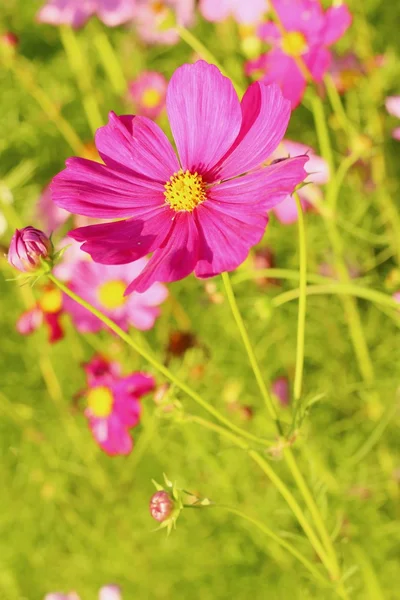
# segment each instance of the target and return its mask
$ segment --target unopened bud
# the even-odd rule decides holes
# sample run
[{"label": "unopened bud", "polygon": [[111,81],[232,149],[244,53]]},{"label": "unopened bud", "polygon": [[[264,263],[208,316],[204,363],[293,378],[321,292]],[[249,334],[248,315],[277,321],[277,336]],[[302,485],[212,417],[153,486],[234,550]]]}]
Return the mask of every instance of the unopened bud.
[{"label": "unopened bud", "polygon": [[20,230],[16,230],[11,240],[8,255],[8,261],[13,267],[22,272],[30,273],[38,270],[41,265],[42,261],[47,259],[51,254],[53,246],[51,241],[44,232],[33,227],[29,226]]},{"label": "unopened bud", "polygon": [[160,490],[153,494],[152,498],[151,498],[149,507],[151,516],[156,520],[161,523],[167,520],[170,516],[174,509],[174,503],[170,495],[164,490]]}]

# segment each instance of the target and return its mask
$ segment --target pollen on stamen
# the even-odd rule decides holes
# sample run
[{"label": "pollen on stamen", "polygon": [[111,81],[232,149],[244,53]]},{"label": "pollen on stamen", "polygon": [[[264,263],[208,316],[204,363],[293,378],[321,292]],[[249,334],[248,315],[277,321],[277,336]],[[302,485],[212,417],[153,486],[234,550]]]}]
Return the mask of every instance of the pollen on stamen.
[{"label": "pollen on stamen", "polygon": [[191,212],[200,204],[206,200],[206,185],[201,176],[197,172],[192,173],[188,170],[185,171],[181,170],[173,174],[165,185],[164,195],[167,203],[175,212],[184,211]]}]

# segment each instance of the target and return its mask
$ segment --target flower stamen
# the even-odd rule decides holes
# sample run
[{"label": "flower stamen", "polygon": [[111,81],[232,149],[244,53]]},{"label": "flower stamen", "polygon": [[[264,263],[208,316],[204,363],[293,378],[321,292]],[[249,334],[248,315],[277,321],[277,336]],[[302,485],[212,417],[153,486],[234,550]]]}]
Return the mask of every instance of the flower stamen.
[{"label": "flower stamen", "polygon": [[201,176],[197,172],[192,173],[188,170],[185,171],[181,170],[173,174],[165,185],[165,189],[164,194],[166,201],[174,211],[186,211],[191,212],[200,204],[206,200],[206,185]]}]

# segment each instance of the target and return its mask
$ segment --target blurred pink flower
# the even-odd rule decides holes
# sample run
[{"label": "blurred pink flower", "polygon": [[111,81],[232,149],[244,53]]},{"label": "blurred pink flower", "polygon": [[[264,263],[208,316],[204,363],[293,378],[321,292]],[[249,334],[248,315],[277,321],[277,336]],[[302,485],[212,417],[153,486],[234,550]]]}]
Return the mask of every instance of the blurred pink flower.
[{"label": "blurred pink flower", "polygon": [[99,592],[99,600],[122,600],[122,595],[119,586],[113,585],[107,585],[103,587],[102,587]]},{"label": "blurred pink flower", "polygon": [[136,114],[154,119],[158,116],[165,106],[165,102],[167,86],[167,79],[161,74],[154,71],[144,71],[133,81],[129,85],[129,95],[134,104]]},{"label": "blurred pink flower", "polygon": [[[139,399],[154,389],[155,385],[154,379],[150,375],[143,373],[134,373],[125,377],[110,379],[106,382],[96,381],[89,385],[86,394],[87,407],[85,412],[93,437],[100,447],[109,455],[126,455],[132,451],[133,443],[129,431],[139,423],[141,410]],[[105,600],[107,594],[99,597]],[[112,591],[108,590],[109,598]]]},{"label": "blurred pink flower", "polygon": [[[389,96],[386,100],[385,104],[386,108],[390,115],[394,116],[400,119],[400,96]],[[392,134],[393,138],[400,141],[400,127],[393,129]]]},{"label": "blurred pink flower", "polygon": [[353,52],[349,52],[344,55],[340,56],[333,54],[331,64],[329,70],[336,88],[341,95],[353,87],[354,87],[360,78],[366,74],[365,68],[357,55]]},{"label": "blurred pink flower", "polygon": [[41,9],[37,15],[37,20],[41,22],[53,25],[69,25],[75,28],[81,28],[91,17],[95,15],[106,25],[110,27],[117,26],[132,20],[136,13],[136,0],[49,0]]},{"label": "blurred pink flower", "polygon": [[400,305],[400,290],[396,292],[392,296],[395,301],[397,301]]},{"label": "blurred pink flower", "polygon": [[244,24],[252,24],[260,21],[269,8],[269,4],[268,0],[200,0],[200,11],[204,18],[210,21],[214,22],[222,21],[231,16],[238,22]]},{"label": "blurred pink flower", "polygon": [[50,284],[44,287],[41,291],[41,295],[36,305],[22,314],[17,321],[16,328],[21,335],[30,335],[44,324],[47,326],[48,330],[49,343],[55,343],[64,337],[64,333],[60,323],[60,319],[63,312],[63,296],[59,289]]},{"label": "blurred pink flower", "polygon": [[279,402],[282,406],[288,406],[290,399],[290,388],[288,378],[284,376],[281,376],[274,380],[271,385],[271,390],[274,395],[278,398]]},{"label": "blurred pink flower", "polygon": [[[305,169],[308,175],[304,182],[308,184],[298,190],[298,194],[302,204],[303,210],[307,210],[312,207],[314,203],[320,201],[323,196],[321,189],[317,186],[326,184],[329,180],[329,167],[324,159],[316,155],[311,147],[285,139],[272,156],[275,160],[284,153],[292,157],[308,154],[310,160],[305,164]],[[280,204],[273,208],[273,211],[280,222],[284,224],[291,224],[297,221],[298,217],[296,202],[292,196],[288,195]]]},{"label": "blurred pink flower", "polygon": [[174,22],[186,27],[191,26],[194,19],[194,0],[138,0],[138,5],[135,17],[135,23],[139,35],[143,41],[149,44],[160,44],[171,45],[176,44],[179,40],[179,36],[173,26]]},{"label": "blurred pink flower", "polygon": [[[166,287],[159,283],[153,283],[144,293],[134,293],[130,296],[124,296],[125,289],[132,279],[138,276],[145,267],[148,261],[145,257],[125,265],[102,265],[89,260],[82,260],[74,264],[71,278],[68,283],[70,288],[85,300],[109,317],[123,329],[127,331],[130,325],[142,330],[151,329],[160,313],[159,305],[166,299],[168,293]],[[88,311],[69,297],[65,295],[64,302],[64,311],[69,313],[77,329],[82,333],[98,331],[104,327],[103,323]]]},{"label": "blurred pink flower", "polygon": [[104,384],[108,383],[108,382],[118,378],[121,374],[121,367],[119,363],[114,361],[112,362],[99,355],[95,355],[89,362],[83,365],[87,378],[87,382],[89,386]]},{"label": "blurred pink flower", "polygon": [[53,201],[52,202],[50,187],[46,186],[42,192],[42,193],[37,204],[37,213],[36,215],[43,228],[49,235],[60,226],[67,221],[70,215],[67,211],[55,205]]},{"label": "blurred pink flower", "polygon": [[83,244],[82,249],[101,264],[122,264],[129,263],[153,252],[151,259],[125,291],[146,292],[154,282],[170,282],[182,279],[194,271],[197,277],[207,278],[225,271],[232,271],[245,260],[251,247],[257,244],[263,236],[268,221],[267,212],[284,199],[305,177],[304,165],[308,156],[289,157],[269,166],[262,166],[282,140],[290,118],[290,103],[284,99],[278,87],[256,82],[250,86],[240,104],[232,83],[214,66],[200,60],[193,65],[184,65],[176,70],[168,86],[167,110],[180,161],[164,132],[146,117],[120,116],[110,113],[109,123],[96,132],[96,143],[105,165],[78,158],[68,159],[66,169],[55,177],[52,184],[52,196],[57,205],[70,211],[100,218],[121,219],[115,222],[73,230],[69,235]]},{"label": "blurred pink flower", "polygon": [[352,17],[346,5],[333,6],[324,12],[319,0],[270,0],[285,30],[284,35],[276,24],[269,21],[259,27],[259,36],[272,46],[271,50],[258,58],[247,63],[245,69],[247,75],[255,74],[260,76],[265,83],[278,83],[285,97],[290,100],[293,109],[301,102],[306,86],[306,80],[296,61],[300,58],[304,62],[314,81],[320,82],[330,66],[331,54],[327,48],[340,39],[351,24]]}]

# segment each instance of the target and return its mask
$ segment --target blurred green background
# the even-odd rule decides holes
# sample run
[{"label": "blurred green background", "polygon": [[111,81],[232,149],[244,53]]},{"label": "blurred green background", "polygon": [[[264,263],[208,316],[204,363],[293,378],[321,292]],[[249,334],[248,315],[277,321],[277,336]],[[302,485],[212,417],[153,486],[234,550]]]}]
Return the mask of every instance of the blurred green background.
[{"label": "blurred green background", "polygon": [[[319,588],[299,563],[249,524],[219,509],[184,511],[173,534],[156,533],[147,506],[154,489],[150,479],[161,480],[163,471],[181,487],[235,507],[265,522],[313,561],[317,560],[284,500],[245,454],[217,437],[160,411],[149,396],[143,400],[143,423],[133,431],[136,447],[129,457],[108,458],[93,442],[79,403],[72,399],[85,386],[82,365],[98,350],[122,362],[126,373],[139,368],[151,371],[143,361],[107,333],[79,337],[66,320],[66,338],[50,347],[43,329],[26,339],[15,331],[15,323],[36,290],[8,280],[14,276],[3,258],[1,262],[0,479],[0,600],[40,600],[48,591],[75,589],[83,600],[95,599],[100,586],[113,581],[122,586],[124,598],[218,600],[335,598],[333,592]],[[346,314],[340,296],[309,296],[307,317],[304,401],[317,399],[302,424],[294,451],[333,535],[351,599],[392,600],[399,598],[399,484],[400,476],[398,412],[400,374],[399,315],[365,300],[356,301],[373,367],[374,379],[365,382],[355,358]],[[325,107],[338,165],[358,143],[367,146],[363,165],[350,171],[341,190],[338,206],[338,227],[346,261],[359,272],[355,283],[390,295],[400,287],[399,267],[392,249],[391,223],[381,196],[386,193],[399,208],[399,143],[390,138],[396,121],[384,113],[385,96],[400,93],[399,30],[400,8],[392,3],[351,1],[349,5],[354,14],[354,24],[338,47],[342,53],[351,48],[365,61],[383,53],[386,60],[346,94],[345,108],[358,133],[346,139],[326,99]],[[202,283],[192,277],[170,286],[174,300],[168,301],[154,330],[143,335],[160,360],[166,360],[170,331],[189,329],[198,339],[195,347],[171,360],[169,367],[238,424],[266,438],[273,434],[226,301],[212,303]],[[2,212],[9,226],[1,241],[5,253],[14,227],[33,223],[39,192],[61,168],[71,151],[54,124],[3,64],[0,73],[1,156],[0,167]],[[35,79],[86,143],[92,140],[79,93],[56,28],[34,22],[41,1],[8,0],[0,7],[1,31],[13,31],[20,37],[19,53],[29,60]],[[267,381],[286,374],[293,381],[296,340],[297,302],[274,307],[271,298],[298,285],[287,280],[266,289],[233,276],[236,294]],[[192,59],[193,52],[182,42],[172,47],[145,47],[129,28],[106,30],[129,80],[145,68],[158,70],[169,77],[177,66]],[[194,31],[236,79],[245,83],[237,27],[233,22],[217,26],[198,20]],[[79,34],[104,120],[109,110],[130,112],[128,101],[115,95],[102,70],[92,39],[101,24],[90,23]],[[298,269],[297,225],[284,226],[272,217],[263,244],[273,249],[278,268]],[[307,213],[309,272],[317,273],[320,264],[333,262],[322,215]],[[292,117],[288,137],[318,147],[308,96]],[[386,158],[387,171],[368,189],[364,172],[370,168],[371,148]],[[187,413],[199,412],[188,398],[178,392],[173,396]],[[272,467],[292,486],[285,464],[277,459]],[[228,407],[234,403],[252,408],[252,418],[244,421],[245,413]],[[291,409],[281,409],[283,421],[291,421]],[[221,280],[215,279],[216,291],[223,293]]]}]

